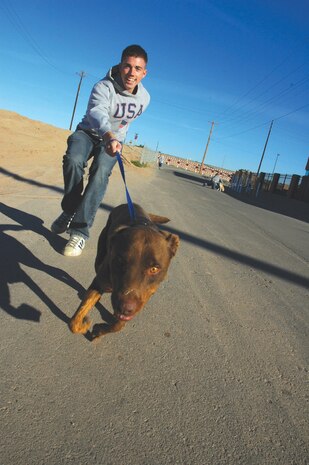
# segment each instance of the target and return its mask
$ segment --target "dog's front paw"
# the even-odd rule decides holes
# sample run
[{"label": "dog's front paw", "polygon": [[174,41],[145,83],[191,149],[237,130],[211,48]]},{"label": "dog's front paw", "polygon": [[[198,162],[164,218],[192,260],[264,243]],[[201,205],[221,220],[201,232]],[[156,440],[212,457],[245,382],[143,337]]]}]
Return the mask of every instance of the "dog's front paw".
[{"label": "dog's front paw", "polygon": [[69,323],[69,327],[72,333],[79,333],[84,334],[88,331],[91,325],[91,321],[86,317],[85,317],[82,319],[73,317],[70,321]]},{"label": "dog's front paw", "polygon": [[104,323],[105,324],[95,324],[92,329],[91,334],[92,341],[110,332],[110,327],[109,325]]},{"label": "dog's front paw", "polygon": [[107,324],[94,324],[91,334],[92,341],[100,337],[109,333],[114,333],[119,331],[124,327],[125,323],[125,322],[120,321],[116,321],[115,323],[111,325]]}]

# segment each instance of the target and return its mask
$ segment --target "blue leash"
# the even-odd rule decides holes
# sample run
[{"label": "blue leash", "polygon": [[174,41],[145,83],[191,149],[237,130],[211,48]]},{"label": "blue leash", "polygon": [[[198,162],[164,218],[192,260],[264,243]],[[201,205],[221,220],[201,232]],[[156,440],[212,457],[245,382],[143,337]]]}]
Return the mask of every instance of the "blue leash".
[{"label": "blue leash", "polygon": [[120,153],[116,151],[116,155],[121,173],[125,186],[127,202],[128,203],[128,207],[131,220],[132,221],[134,221],[136,218],[134,207],[134,206],[127,188],[126,182],[124,169],[123,164]]}]

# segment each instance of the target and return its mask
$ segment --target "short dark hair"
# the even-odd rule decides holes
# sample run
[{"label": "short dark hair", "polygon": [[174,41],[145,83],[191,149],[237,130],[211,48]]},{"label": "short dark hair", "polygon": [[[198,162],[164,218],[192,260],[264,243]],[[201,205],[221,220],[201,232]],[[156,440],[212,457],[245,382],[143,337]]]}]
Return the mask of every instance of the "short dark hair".
[{"label": "short dark hair", "polygon": [[121,57],[121,62],[124,61],[125,58],[133,56],[143,58],[146,64],[147,64],[148,60],[148,57],[147,52],[140,46],[135,44],[127,47],[123,50]]}]

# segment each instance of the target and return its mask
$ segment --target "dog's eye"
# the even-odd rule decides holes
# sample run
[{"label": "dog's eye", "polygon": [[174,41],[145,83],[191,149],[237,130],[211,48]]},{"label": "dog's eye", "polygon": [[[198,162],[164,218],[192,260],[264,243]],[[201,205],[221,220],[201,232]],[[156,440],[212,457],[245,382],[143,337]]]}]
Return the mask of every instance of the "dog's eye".
[{"label": "dog's eye", "polygon": [[153,275],[158,273],[160,270],[158,266],[153,266],[148,269],[149,274]]}]

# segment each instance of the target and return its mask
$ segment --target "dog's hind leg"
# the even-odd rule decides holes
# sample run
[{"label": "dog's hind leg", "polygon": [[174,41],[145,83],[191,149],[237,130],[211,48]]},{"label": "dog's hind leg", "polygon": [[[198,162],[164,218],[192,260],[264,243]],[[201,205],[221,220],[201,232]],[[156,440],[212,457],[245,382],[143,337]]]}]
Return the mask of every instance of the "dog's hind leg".
[{"label": "dog's hind leg", "polygon": [[69,326],[70,330],[74,333],[80,333],[85,334],[88,330],[92,322],[87,318],[87,315],[92,308],[100,299],[102,294],[97,290],[89,288],[79,307],[69,322]]}]

